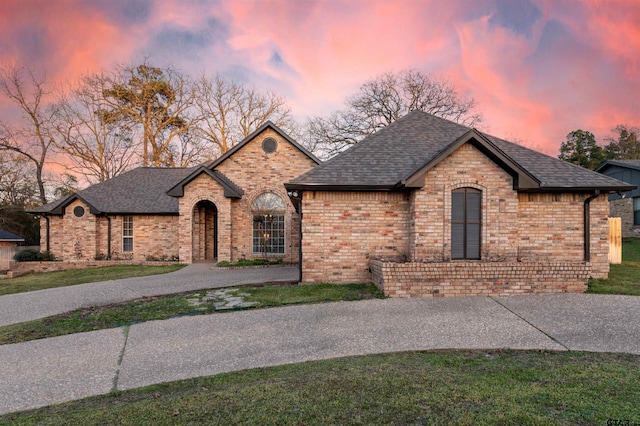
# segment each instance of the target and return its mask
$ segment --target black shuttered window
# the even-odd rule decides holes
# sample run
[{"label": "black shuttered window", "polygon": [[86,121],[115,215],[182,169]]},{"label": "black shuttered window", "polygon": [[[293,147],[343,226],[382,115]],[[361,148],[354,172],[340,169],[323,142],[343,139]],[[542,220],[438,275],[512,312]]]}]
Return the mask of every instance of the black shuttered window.
[{"label": "black shuttered window", "polygon": [[452,259],[480,259],[481,247],[481,215],[482,191],[472,188],[461,188],[452,191],[451,204],[451,235]]}]

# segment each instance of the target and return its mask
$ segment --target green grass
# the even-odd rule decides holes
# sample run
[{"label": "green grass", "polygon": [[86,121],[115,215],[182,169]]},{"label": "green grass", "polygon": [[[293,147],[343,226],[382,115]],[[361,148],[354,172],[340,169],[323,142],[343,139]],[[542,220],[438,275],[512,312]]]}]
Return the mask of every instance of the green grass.
[{"label": "green grass", "polygon": [[[179,316],[205,314],[218,312],[213,303],[219,300],[207,300],[207,290],[179,295],[148,298],[125,303],[99,307],[83,308],[67,313],[36,320],[0,327],[0,344],[7,344],[88,331],[118,327],[130,324],[153,320],[159,320]],[[315,303],[348,300],[358,300],[384,297],[374,285],[352,284],[348,285],[318,284],[301,286],[274,285],[262,287],[245,287],[233,290],[247,295],[243,300],[257,303],[254,307],[240,309],[252,309],[304,303]],[[190,304],[189,299],[200,301],[198,305]]]},{"label": "green grass", "polygon": [[222,267],[240,267],[252,266],[275,265],[282,265],[284,261],[280,260],[276,260],[254,259],[250,260],[244,259],[245,260],[240,260],[236,262],[222,261],[217,263],[217,266]]},{"label": "green grass", "polygon": [[125,265],[62,271],[43,273],[32,273],[14,278],[0,280],[0,295],[4,295],[30,291],[88,283],[142,276],[162,274],[176,271],[187,265],[181,264],[174,264],[172,265],[151,266],[137,265]]},{"label": "green grass", "polygon": [[593,279],[589,280],[587,293],[604,294],[640,295],[640,239],[636,238],[630,238],[623,241],[623,258],[622,264],[610,266],[610,271],[608,279]]},{"label": "green grass", "polygon": [[639,423],[638,398],[640,394],[640,357],[632,355],[592,353],[520,351],[446,351],[442,352],[411,352],[352,357],[249,370],[162,384],[134,390],[117,392],[35,410],[0,416],[0,424],[77,425],[111,424],[126,425],[177,425],[196,424],[219,425],[318,425],[323,424],[378,425],[434,424],[479,425],[489,424],[522,425],[551,425],[560,424],[605,425],[609,419],[626,421],[630,424]]}]

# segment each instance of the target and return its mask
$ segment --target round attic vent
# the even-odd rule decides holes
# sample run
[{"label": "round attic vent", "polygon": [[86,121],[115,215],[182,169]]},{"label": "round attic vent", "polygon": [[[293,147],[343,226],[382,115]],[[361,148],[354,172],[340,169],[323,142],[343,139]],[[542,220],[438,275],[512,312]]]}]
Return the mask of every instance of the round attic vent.
[{"label": "round attic vent", "polygon": [[262,148],[265,153],[272,153],[276,151],[277,149],[277,141],[273,138],[269,137],[265,139],[264,139],[262,143]]},{"label": "round attic vent", "polygon": [[77,217],[81,217],[84,215],[85,211],[85,209],[84,208],[80,206],[76,206],[73,211],[74,215]]}]

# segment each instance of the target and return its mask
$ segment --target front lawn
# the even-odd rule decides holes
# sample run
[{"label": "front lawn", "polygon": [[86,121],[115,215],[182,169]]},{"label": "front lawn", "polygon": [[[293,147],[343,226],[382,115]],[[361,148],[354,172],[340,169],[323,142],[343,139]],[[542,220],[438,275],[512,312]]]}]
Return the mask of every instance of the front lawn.
[{"label": "front lawn", "polygon": [[327,424],[372,425],[444,424],[467,425],[502,424],[524,425],[557,424],[595,425],[640,423],[638,400],[640,393],[640,356],[598,353],[482,350],[472,351],[411,352],[352,357],[248,370],[151,386],[139,389],[117,392],[35,410],[0,416],[0,424],[77,425],[111,424],[126,425],[177,425],[196,424],[219,425],[323,425]]},{"label": "front lawn", "polygon": [[[0,344],[7,344],[88,331],[111,328],[152,320],[160,320],[180,316],[205,314],[240,309],[253,309],[305,303],[314,303],[382,298],[383,294],[372,284],[350,284],[346,285],[324,284],[298,286],[284,285],[272,285],[261,287],[245,287],[232,289],[201,291],[169,296],[151,297],[129,302],[100,307],[82,308],[70,312],[41,319],[0,327]],[[236,307],[225,305],[224,300],[230,298],[220,295],[223,291],[233,298],[241,297],[243,302],[252,303],[249,307]]]},{"label": "front lawn", "polygon": [[0,279],[0,295],[4,295],[73,285],[151,275],[163,274],[175,271],[187,266],[183,264],[173,264],[157,266],[131,265],[113,266],[41,273],[32,273],[14,278],[4,279]]},{"label": "front lawn", "polygon": [[640,238],[630,238],[623,241],[623,248],[622,252],[623,258],[622,264],[617,265],[613,264],[610,267],[609,279],[593,279],[589,280],[587,293],[604,294],[640,295]]}]

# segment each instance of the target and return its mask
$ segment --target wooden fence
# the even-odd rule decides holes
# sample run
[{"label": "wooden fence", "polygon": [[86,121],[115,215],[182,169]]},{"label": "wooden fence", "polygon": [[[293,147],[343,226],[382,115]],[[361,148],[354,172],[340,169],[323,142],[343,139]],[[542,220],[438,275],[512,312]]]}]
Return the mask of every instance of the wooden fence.
[{"label": "wooden fence", "polygon": [[17,253],[23,250],[28,249],[33,249],[39,251],[40,247],[38,246],[10,246],[8,247],[0,247],[0,271],[5,271],[9,269],[9,262],[13,260],[13,256]]},{"label": "wooden fence", "polygon": [[610,263],[614,264],[618,264],[622,263],[622,237],[621,218],[617,217],[615,218],[609,218],[609,231],[608,235],[609,247],[609,254],[608,258]]}]

